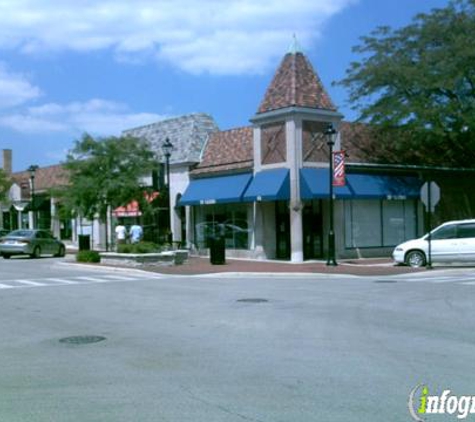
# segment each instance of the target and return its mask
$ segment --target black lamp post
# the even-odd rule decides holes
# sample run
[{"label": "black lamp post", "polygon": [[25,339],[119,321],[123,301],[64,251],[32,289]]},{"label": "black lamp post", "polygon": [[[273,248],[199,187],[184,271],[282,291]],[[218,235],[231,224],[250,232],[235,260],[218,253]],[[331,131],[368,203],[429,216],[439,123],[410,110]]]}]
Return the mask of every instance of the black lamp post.
[{"label": "black lamp post", "polygon": [[36,172],[39,167],[38,165],[30,165],[30,167],[26,170],[28,170],[30,174],[31,192],[31,208],[33,215],[32,223],[33,227],[31,228],[35,229],[36,227],[36,217],[35,196],[35,176]]},{"label": "black lamp post", "polygon": [[171,153],[173,149],[173,145],[170,141],[169,138],[166,138],[165,142],[162,146],[162,151],[166,161],[166,172],[167,178],[166,185],[169,190],[170,184],[170,161]]},{"label": "black lamp post", "polygon": [[334,221],[334,209],[333,186],[333,147],[335,143],[334,137],[337,133],[332,123],[329,123],[326,128],[324,133],[327,138],[327,144],[329,148],[329,221],[328,244],[328,257],[326,265],[330,266],[334,266],[338,265],[336,261],[335,254],[335,244]]},{"label": "black lamp post", "polygon": [[170,161],[171,153],[173,149],[173,145],[167,137],[165,142],[162,146],[162,151],[165,158],[166,164],[166,184],[168,200],[168,207],[167,205],[168,211],[167,215],[168,229],[168,238],[167,240],[170,244],[172,235],[171,233],[170,206]]}]

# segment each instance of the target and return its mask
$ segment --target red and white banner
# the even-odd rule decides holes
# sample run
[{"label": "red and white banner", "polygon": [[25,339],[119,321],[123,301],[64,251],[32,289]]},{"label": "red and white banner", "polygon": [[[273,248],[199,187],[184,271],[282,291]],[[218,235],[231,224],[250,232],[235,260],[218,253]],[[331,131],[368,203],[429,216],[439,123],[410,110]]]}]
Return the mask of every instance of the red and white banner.
[{"label": "red and white banner", "polygon": [[333,154],[333,186],[345,186],[346,181],[345,180],[345,151],[334,151]]}]

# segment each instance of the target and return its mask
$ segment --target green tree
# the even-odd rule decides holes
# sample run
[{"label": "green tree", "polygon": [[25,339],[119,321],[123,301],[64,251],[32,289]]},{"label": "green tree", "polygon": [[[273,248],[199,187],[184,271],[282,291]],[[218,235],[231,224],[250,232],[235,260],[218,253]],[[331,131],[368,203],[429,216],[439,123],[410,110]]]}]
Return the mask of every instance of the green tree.
[{"label": "green tree", "polygon": [[475,32],[475,0],[452,0],[445,8],[433,9],[429,14],[418,14],[408,26],[394,30],[388,27],[380,27],[367,36],[361,38],[362,44],[353,50],[362,56],[361,61],[351,63],[344,79],[337,83],[349,89],[350,104],[359,112],[358,121],[367,123],[371,142],[362,141],[361,148],[369,161],[465,167],[475,167],[475,50],[472,45]]},{"label": "green tree", "polygon": [[9,190],[12,184],[10,179],[3,169],[0,169],[0,201],[4,201],[7,199]]},{"label": "green tree", "polygon": [[109,207],[114,208],[125,205],[136,199],[143,208],[147,202],[144,193],[146,189],[140,185],[140,178],[149,175],[156,165],[154,154],[145,140],[129,137],[109,137],[96,140],[86,133],[81,140],[75,142],[74,148],[68,153],[64,167],[68,173],[69,183],[61,192],[56,192],[60,199],[63,207],[89,219],[98,216],[102,222],[106,222]]}]

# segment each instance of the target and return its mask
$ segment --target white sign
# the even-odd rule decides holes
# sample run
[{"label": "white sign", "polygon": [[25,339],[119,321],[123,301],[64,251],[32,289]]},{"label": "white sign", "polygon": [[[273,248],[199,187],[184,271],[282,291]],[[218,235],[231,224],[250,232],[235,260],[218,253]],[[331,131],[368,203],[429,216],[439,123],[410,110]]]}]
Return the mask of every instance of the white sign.
[{"label": "white sign", "polygon": [[421,200],[425,206],[428,211],[433,212],[436,206],[440,200],[440,188],[434,181],[430,181],[425,183],[421,188],[420,193]]}]

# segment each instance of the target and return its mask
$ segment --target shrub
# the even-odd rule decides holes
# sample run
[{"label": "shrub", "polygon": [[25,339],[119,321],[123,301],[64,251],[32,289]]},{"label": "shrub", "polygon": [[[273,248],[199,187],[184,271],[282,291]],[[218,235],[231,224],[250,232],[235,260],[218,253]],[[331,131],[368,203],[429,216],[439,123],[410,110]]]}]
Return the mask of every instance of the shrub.
[{"label": "shrub", "polygon": [[146,242],[142,241],[134,244],[120,244],[117,248],[117,252],[122,253],[128,253],[139,254],[159,252],[161,251],[161,248],[157,245],[151,242]]},{"label": "shrub", "polygon": [[99,253],[100,252],[88,250],[90,251],[79,251],[76,256],[76,261],[78,262],[95,263],[99,263],[100,261],[100,257]]}]

